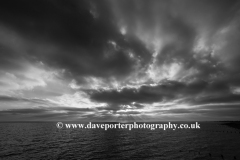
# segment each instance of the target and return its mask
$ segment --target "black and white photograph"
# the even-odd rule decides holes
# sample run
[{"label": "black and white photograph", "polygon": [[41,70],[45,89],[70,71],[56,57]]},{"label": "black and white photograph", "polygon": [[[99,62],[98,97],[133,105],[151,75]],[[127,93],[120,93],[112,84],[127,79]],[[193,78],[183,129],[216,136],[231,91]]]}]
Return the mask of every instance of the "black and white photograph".
[{"label": "black and white photograph", "polygon": [[240,0],[0,0],[0,160],[143,160],[240,160]]}]

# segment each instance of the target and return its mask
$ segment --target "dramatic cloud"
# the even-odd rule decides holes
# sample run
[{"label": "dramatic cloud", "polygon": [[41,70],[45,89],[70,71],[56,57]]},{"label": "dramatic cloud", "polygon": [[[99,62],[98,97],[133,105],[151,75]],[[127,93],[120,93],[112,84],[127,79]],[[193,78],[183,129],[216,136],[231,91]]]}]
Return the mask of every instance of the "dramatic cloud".
[{"label": "dramatic cloud", "polygon": [[122,121],[134,120],[138,121],[169,120],[237,120],[240,102],[240,48],[238,44],[240,40],[240,3],[236,0],[183,0],[179,1],[175,0],[104,0],[100,1],[94,0],[84,0],[80,1],[74,0],[65,1],[61,0],[25,0],[15,1],[10,0],[0,2],[0,110],[1,120],[56,120],[60,119],[71,120]]}]

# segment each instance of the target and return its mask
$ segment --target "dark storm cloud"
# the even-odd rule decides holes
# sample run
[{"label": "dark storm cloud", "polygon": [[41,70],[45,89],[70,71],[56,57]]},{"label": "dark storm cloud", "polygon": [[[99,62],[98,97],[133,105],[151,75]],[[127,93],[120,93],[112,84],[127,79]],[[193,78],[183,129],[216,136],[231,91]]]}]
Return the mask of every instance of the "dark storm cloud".
[{"label": "dark storm cloud", "polygon": [[[29,45],[24,50],[24,57],[32,61],[42,61],[48,65],[51,66],[66,70],[66,74],[76,79],[81,83],[81,76],[86,75],[90,75],[102,77],[110,77],[108,76],[119,77],[126,76],[135,70],[135,66],[140,64],[143,68],[150,59],[150,55],[147,50],[140,41],[133,37],[130,37],[126,39],[121,35],[112,17],[108,6],[104,3],[85,1],[36,1],[25,0],[16,2],[9,1],[1,2],[1,14],[0,21],[2,25],[16,31],[22,37],[27,40],[38,42],[43,42],[52,45],[58,46],[56,50],[50,51],[46,48],[38,49],[39,47]],[[18,59],[19,57],[18,53],[12,53],[9,55],[7,50],[5,49],[4,53],[1,52],[1,60],[5,66],[12,65],[7,63],[6,61]],[[91,13],[91,4],[95,4],[98,10],[99,17],[95,18]],[[138,59],[132,59],[128,56],[130,51],[139,56]]]},{"label": "dark storm cloud", "polygon": [[[208,80],[213,77],[218,77],[219,75],[226,74],[229,78],[236,74],[239,70],[238,64],[239,60],[239,48],[237,44],[239,41],[239,20],[239,1],[215,0],[211,1],[185,0],[183,1],[126,1],[116,2],[116,8],[120,8],[125,11],[117,14],[122,15],[123,20],[130,29],[134,30],[139,27],[139,22],[143,31],[150,32],[158,29],[157,27],[162,28],[158,30],[163,32],[160,36],[166,39],[170,37],[174,39],[164,45],[157,57],[156,63],[157,67],[173,63],[179,64],[183,66],[184,70],[193,69],[197,71],[191,78],[195,78]],[[231,29],[230,34],[226,37],[227,43],[226,48],[221,56],[226,57],[230,57],[231,61],[228,65],[233,67],[227,69],[223,67],[226,67],[221,60],[213,56],[213,50],[211,46],[208,50],[202,51],[198,54],[194,54],[193,48],[195,47],[197,41],[201,39],[202,33],[206,38],[206,43],[210,46],[219,38],[216,34],[220,30],[225,27],[231,26],[232,25],[236,26],[236,28]],[[154,33],[151,38],[154,38]]]},{"label": "dark storm cloud", "polygon": [[26,101],[26,99],[21,99],[13,97],[4,96],[0,96],[0,101],[20,101],[21,100]]},{"label": "dark storm cloud", "polygon": [[[170,101],[175,99],[184,98],[188,97],[188,99],[184,99],[183,102],[201,104],[209,103],[226,102],[233,102],[240,101],[239,95],[231,94],[229,86],[225,83],[213,82],[197,81],[189,83],[174,81],[165,80],[160,84],[156,86],[142,86],[138,89],[132,88],[125,88],[120,91],[116,90],[106,90],[94,91],[88,92],[92,100],[100,102],[106,102],[110,104],[115,104],[116,109],[118,104],[132,104],[133,102],[142,103],[148,103],[150,104],[156,102],[166,101]],[[201,98],[197,98],[199,94]]]},{"label": "dark storm cloud", "polygon": [[20,57],[19,55],[16,55],[14,50],[13,50],[9,47],[4,45],[0,43],[0,56],[1,54],[0,62],[0,66],[2,70],[5,69],[9,69],[22,68],[22,65],[18,64],[20,63],[15,63],[16,59]]},{"label": "dark storm cloud", "polygon": [[[179,8],[174,2],[168,7],[170,8],[175,7],[176,11],[171,12],[171,8],[164,13],[166,17],[164,20],[160,20],[163,24],[164,32],[174,37],[176,39],[164,45],[157,57],[157,61],[156,62],[158,66],[163,66],[167,64],[175,63],[179,64],[183,66],[184,70],[195,69],[197,72],[190,78],[196,78],[206,80],[208,80],[213,77],[217,77],[221,74],[228,74],[228,71],[224,68],[224,64],[217,58],[213,56],[214,49],[210,47],[206,50],[197,51],[197,55],[194,50],[196,47],[196,42],[200,41],[201,36],[202,32],[207,35],[206,42],[210,46],[214,40],[214,36],[221,28],[229,26],[236,19],[238,19],[237,13],[239,8],[236,7],[238,3],[237,1],[233,1],[229,2],[225,1],[212,1],[208,3],[205,1],[184,1],[186,6],[182,5],[181,4]],[[230,47],[238,50],[239,48],[235,43],[239,40],[231,40],[229,36],[229,41],[234,41]],[[235,53],[231,51],[232,49],[229,48],[229,55],[238,59],[239,55],[234,55]],[[209,13],[209,19],[204,16],[207,13]],[[239,37],[238,33],[234,38]],[[201,12],[205,10],[206,13]],[[201,30],[203,25],[203,32]],[[179,14],[178,16],[173,14]],[[227,75],[230,77],[233,75]],[[234,68],[239,71],[236,67]],[[185,8],[187,10],[182,10]],[[239,22],[237,25],[239,26]]]},{"label": "dark storm cloud", "polygon": [[177,94],[181,91],[186,87],[185,84],[179,82],[173,81],[167,81],[157,86],[142,86],[138,89],[132,88],[125,88],[120,91],[114,90],[109,90],[97,91],[90,93],[91,99],[97,101],[101,102],[105,102],[115,104],[129,104],[133,102],[144,103],[151,103],[161,101],[166,98],[167,99],[171,99],[176,98]]},{"label": "dark storm cloud", "polygon": [[[38,1],[22,0],[24,1],[9,1],[1,2],[1,24],[12,29],[28,40],[43,41],[46,43],[59,45],[59,49],[52,51],[39,50],[31,46],[25,49],[27,53],[24,58],[35,60],[40,60],[51,66],[66,69],[66,74],[74,78],[83,83],[82,75],[90,75],[104,77],[114,76],[118,77],[126,76],[131,72],[135,71],[137,63],[137,59],[130,59],[127,51],[132,50],[135,54],[140,55],[141,67],[143,67],[150,61],[151,57],[147,50],[141,42],[135,38],[124,37],[119,31],[111,6],[109,1],[97,2],[99,1]],[[200,2],[184,1],[183,5],[177,6],[178,2],[172,1],[152,1],[148,2],[144,1],[126,1],[120,2],[114,1],[123,16],[125,22],[133,32],[137,26],[136,20],[147,29],[153,29],[160,23],[163,31],[176,39],[175,41],[164,46],[157,58],[157,65],[162,65],[174,62],[183,64],[187,68],[193,67],[198,69],[199,73],[199,77],[207,77],[211,74],[220,72],[219,68],[213,67],[216,63],[211,60],[211,56],[200,57],[211,62],[206,64],[199,63],[193,56],[192,51],[194,40],[198,37],[196,24],[206,25],[214,30],[229,23],[229,19],[235,14],[236,10],[234,7],[238,1],[222,1]],[[6,63],[10,60],[18,59],[20,56],[4,49],[5,55],[2,55],[1,64],[7,66],[12,66],[18,63]],[[205,20],[202,14],[204,15],[209,12],[209,19]],[[116,48],[108,41],[114,41],[118,47]],[[193,21],[194,17],[200,18],[194,25]],[[92,12],[96,12],[98,16],[94,16]],[[202,13],[205,7],[206,13]],[[179,12],[179,16],[175,15]]]},{"label": "dark storm cloud", "polygon": [[[15,95],[19,94],[23,97],[38,97],[35,99],[0,96],[0,103],[4,105],[8,103],[15,107],[14,103],[27,102],[28,107],[34,103],[33,109],[11,109],[0,111],[0,115],[29,115],[43,118],[73,116],[79,115],[93,117],[92,113],[101,114],[105,119],[111,114],[138,114],[142,112],[134,110],[146,109],[145,105],[152,104],[156,102],[186,104],[194,107],[201,106],[196,109],[174,109],[158,111],[163,114],[186,114],[197,113],[205,115],[211,115],[222,116],[227,108],[219,107],[219,111],[212,109],[212,105],[224,104],[228,105],[240,102],[239,90],[240,86],[240,49],[239,45],[240,37],[240,20],[239,0],[184,0],[180,1],[170,0],[101,0],[80,0],[21,0],[17,1],[9,0],[0,2],[0,87],[5,88],[0,93],[10,95],[16,91]],[[73,95],[79,91],[88,93],[74,97],[80,99],[84,98],[89,106],[95,102],[105,102],[104,108],[102,105],[93,109],[85,108],[60,107],[52,102],[57,100],[75,105]],[[239,109],[229,107],[226,115],[235,116],[233,112]],[[42,71],[49,72],[45,79],[35,80],[42,77]],[[34,74],[37,69],[41,70],[38,76]],[[81,102],[85,104],[85,101],[78,100],[77,106]],[[55,74],[51,80],[52,71]],[[45,107],[35,107],[40,104]],[[164,104],[158,106],[163,108]],[[175,106],[164,106],[170,108]],[[129,109],[133,111],[124,112]]]}]

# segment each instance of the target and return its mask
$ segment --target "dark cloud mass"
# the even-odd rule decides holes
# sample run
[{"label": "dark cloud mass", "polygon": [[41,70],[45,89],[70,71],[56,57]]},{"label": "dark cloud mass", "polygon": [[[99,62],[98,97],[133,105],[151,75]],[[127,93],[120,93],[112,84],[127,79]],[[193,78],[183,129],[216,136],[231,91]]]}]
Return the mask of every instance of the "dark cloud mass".
[{"label": "dark cloud mass", "polygon": [[9,120],[9,114],[17,120],[54,120],[63,118],[67,120],[86,120],[90,119],[99,120],[116,121],[124,117],[132,119],[146,119],[163,120],[164,116],[181,120],[181,117],[189,120],[197,114],[200,120],[237,120],[240,102],[240,48],[238,44],[240,39],[240,3],[236,0],[140,0],[80,0],[34,0],[21,0],[17,1],[9,0],[0,2],[0,110],[1,120]]},{"label": "dark cloud mass", "polygon": [[[164,101],[168,101],[182,98],[186,97],[190,97],[190,102],[198,103],[196,101],[200,101],[199,103],[205,103],[236,102],[240,102],[240,98],[239,95],[231,94],[229,88],[226,84],[220,84],[212,82],[208,83],[203,81],[194,82],[187,84],[182,82],[172,81],[167,80],[156,86],[142,86],[138,89],[132,88],[125,88],[120,91],[114,90],[107,90],[91,92],[91,98],[97,101],[110,103],[117,104],[131,104],[132,102],[145,103],[151,103]],[[203,94],[204,98],[201,97]],[[197,97],[200,96],[200,98]]]},{"label": "dark cloud mass", "polygon": [[[38,41],[45,43],[52,43],[58,46],[56,50],[49,52],[48,49],[39,51],[33,46],[26,47],[24,56],[33,60],[43,61],[49,65],[54,67],[66,69],[70,75],[77,76],[90,75],[102,77],[110,77],[108,76],[118,77],[125,76],[134,71],[138,59],[133,59],[129,58],[128,53],[130,50],[143,59],[138,61],[142,65],[151,58],[148,52],[141,42],[132,38],[125,39],[119,32],[111,19],[112,19],[111,15],[105,5],[97,4],[101,7],[99,11],[101,16],[97,19],[94,19],[94,17],[91,13],[90,1],[72,1],[68,2],[62,1],[18,1],[17,3],[9,1],[1,5],[2,22],[8,27],[12,28],[25,38]],[[18,58],[16,54],[14,58]]]}]

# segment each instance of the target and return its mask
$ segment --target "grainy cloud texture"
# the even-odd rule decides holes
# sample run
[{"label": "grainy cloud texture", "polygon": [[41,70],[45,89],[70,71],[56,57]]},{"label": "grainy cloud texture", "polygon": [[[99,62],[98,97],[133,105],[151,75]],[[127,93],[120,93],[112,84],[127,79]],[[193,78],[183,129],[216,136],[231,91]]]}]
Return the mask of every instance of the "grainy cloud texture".
[{"label": "grainy cloud texture", "polygon": [[67,0],[23,0],[15,1],[0,1],[0,121],[51,120],[109,121],[144,121],[177,120],[239,120],[240,113],[240,3],[236,0],[117,0]]}]

